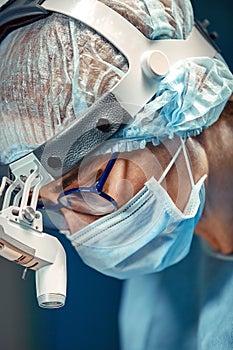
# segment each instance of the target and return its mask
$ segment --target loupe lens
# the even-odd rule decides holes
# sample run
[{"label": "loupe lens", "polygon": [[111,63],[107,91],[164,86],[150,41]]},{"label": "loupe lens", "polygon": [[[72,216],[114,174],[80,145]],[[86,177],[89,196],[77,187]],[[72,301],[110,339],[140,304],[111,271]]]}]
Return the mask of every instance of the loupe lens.
[{"label": "loupe lens", "polygon": [[71,193],[61,197],[59,200],[62,205],[67,208],[76,212],[87,214],[96,215],[103,215],[108,214],[115,211],[116,207],[109,197],[109,199],[103,197],[101,194],[93,192],[88,192],[81,191],[83,192],[77,192]]}]

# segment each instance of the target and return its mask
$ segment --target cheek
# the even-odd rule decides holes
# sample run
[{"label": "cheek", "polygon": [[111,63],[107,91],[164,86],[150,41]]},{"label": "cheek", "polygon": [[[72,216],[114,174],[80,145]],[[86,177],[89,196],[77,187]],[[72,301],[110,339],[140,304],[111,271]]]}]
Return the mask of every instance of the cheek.
[{"label": "cheek", "polygon": [[98,219],[98,217],[95,217],[77,213],[70,211],[72,210],[62,209],[61,211],[63,214],[66,220],[71,233],[75,233]]}]

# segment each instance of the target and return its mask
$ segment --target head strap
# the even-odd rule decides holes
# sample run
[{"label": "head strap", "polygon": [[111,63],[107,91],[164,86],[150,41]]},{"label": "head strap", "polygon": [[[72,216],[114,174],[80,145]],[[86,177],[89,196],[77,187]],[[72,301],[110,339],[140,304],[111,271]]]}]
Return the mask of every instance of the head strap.
[{"label": "head strap", "polygon": [[40,6],[45,0],[8,0],[0,9],[0,44],[6,36],[11,32],[16,29],[34,22],[45,17],[50,15],[51,13],[45,9]]}]

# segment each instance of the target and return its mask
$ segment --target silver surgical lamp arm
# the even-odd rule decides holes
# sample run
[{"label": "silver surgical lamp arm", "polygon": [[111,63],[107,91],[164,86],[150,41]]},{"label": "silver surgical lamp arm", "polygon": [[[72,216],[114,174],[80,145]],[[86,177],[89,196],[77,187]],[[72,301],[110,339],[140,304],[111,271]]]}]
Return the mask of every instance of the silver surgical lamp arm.
[{"label": "silver surgical lamp arm", "polygon": [[[47,308],[56,308],[64,305],[66,296],[66,257],[64,249],[57,238],[43,232],[42,215],[36,208],[40,188],[52,180],[50,175],[46,172],[33,154],[29,155],[11,164],[10,168],[15,178],[12,181],[4,176],[0,190],[0,195],[5,194],[2,207],[0,214],[0,256],[36,271],[36,287],[39,306]],[[10,186],[4,191],[6,184]]]}]

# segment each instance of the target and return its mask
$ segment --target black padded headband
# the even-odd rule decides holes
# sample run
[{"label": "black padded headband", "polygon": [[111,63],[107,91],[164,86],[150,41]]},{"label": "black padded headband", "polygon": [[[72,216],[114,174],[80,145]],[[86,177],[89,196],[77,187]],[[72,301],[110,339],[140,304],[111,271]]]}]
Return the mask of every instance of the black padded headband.
[{"label": "black padded headband", "polygon": [[45,17],[49,16],[51,13],[40,6],[45,0],[8,0],[0,9],[0,44],[4,38],[11,32],[16,29],[34,22]]}]

